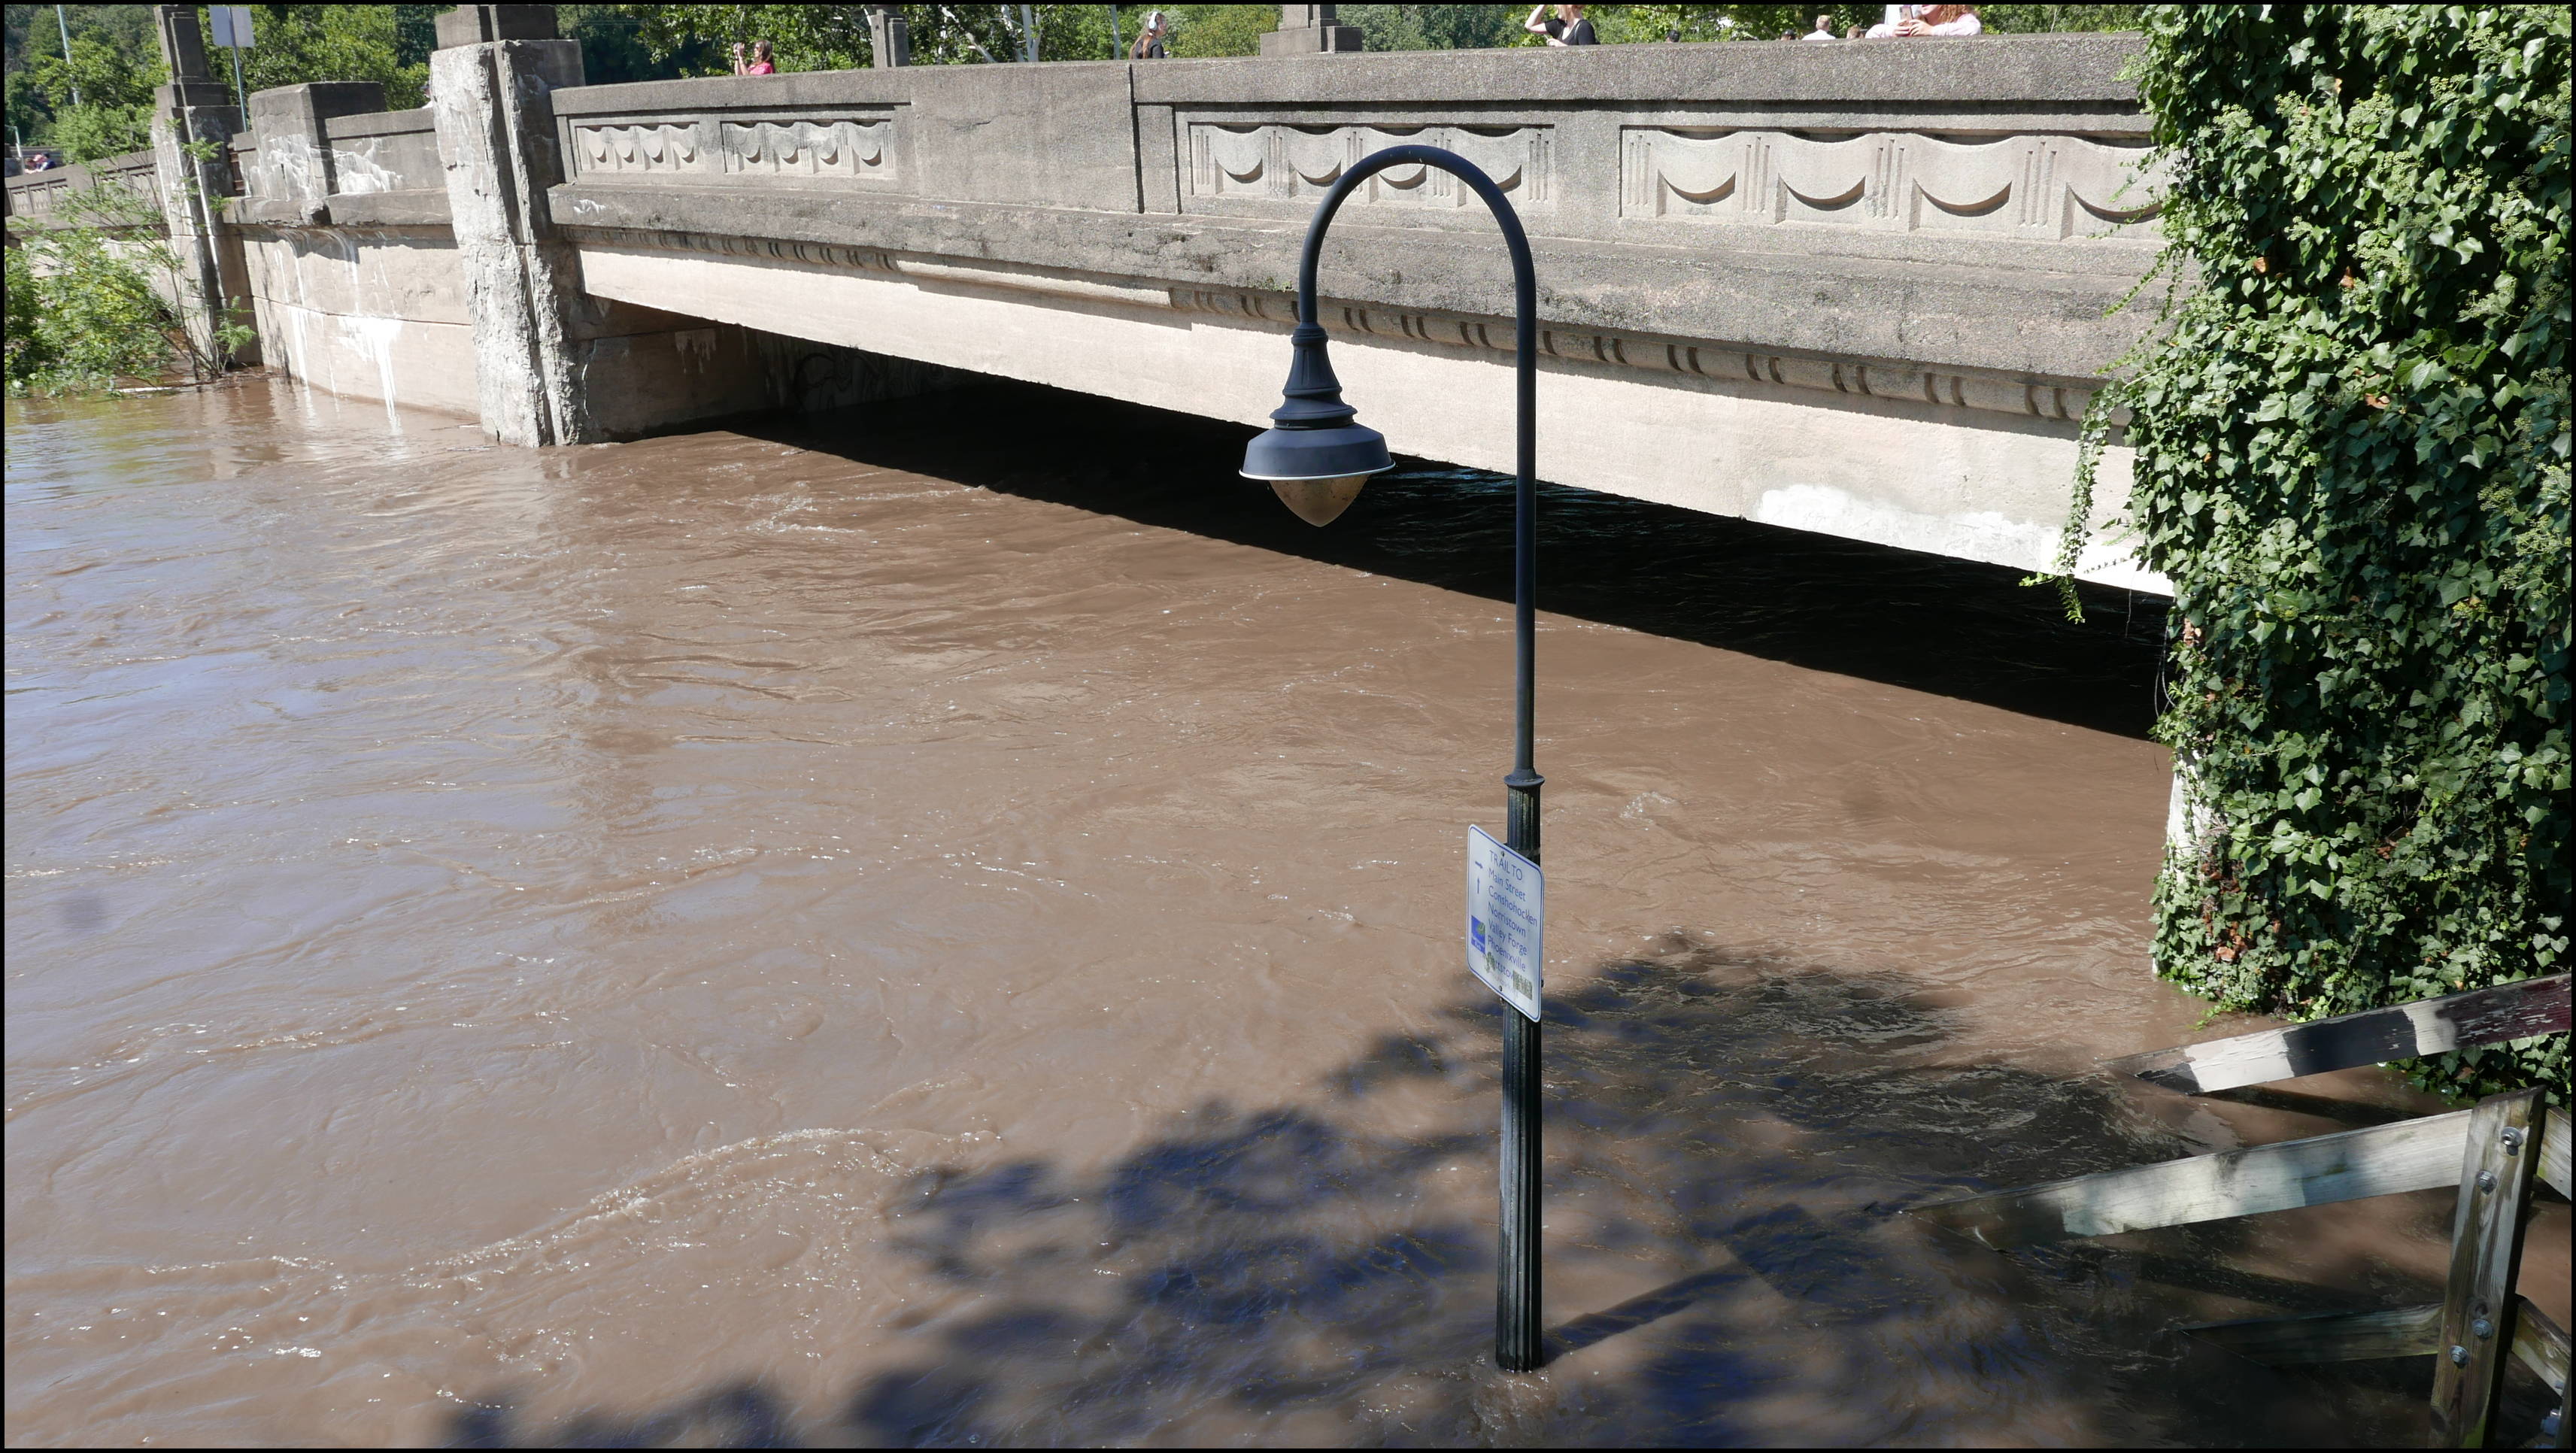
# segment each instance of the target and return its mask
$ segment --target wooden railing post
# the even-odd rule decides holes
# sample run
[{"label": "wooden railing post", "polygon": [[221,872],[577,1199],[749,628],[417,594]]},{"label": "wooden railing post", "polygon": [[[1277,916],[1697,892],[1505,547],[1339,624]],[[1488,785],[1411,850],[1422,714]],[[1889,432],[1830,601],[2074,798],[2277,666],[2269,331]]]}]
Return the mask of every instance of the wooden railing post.
[{"label": "wooden railing post", "polygon": [[[2457,1177],[2459,1192],[2445,1300],[2439,1304],[2226,1323],[2184,1329],[2256,1361],[2286,1365],[2433,1354],[2432,1447],[2485,1447],[2509,1358],[2522,1360],[2547,1382],[2558,1404],[2556,1446],[2567,1447],[2569,1335],[2518,1292],[2518,1274],[2534,1177],[2565,1195],[2576,1193],[2568,1112],[2546,1107],[2539,1088],[2490,1098],[2465,1111],[1914,1206],[1906,1213],[1961,1233],[1995,1249],[2156,1228],[2437,1187]],[[2570,1029],[2570,977],[2557,975],[2110,1061],[2107,1067],[2183,1093],[2212,1093],[2396,1058],[2473,1048]]]},{"label": "wooden railing post", "polygon": [[2472,1109],[2464,1154],[2450,1268],[2437,1347],[2433,1398],[2434,1446],[2454,1448],[2483,1448],[2512,1342],[2523,1221],[2539,1156],[2540,1089],[2489,1098]]}]

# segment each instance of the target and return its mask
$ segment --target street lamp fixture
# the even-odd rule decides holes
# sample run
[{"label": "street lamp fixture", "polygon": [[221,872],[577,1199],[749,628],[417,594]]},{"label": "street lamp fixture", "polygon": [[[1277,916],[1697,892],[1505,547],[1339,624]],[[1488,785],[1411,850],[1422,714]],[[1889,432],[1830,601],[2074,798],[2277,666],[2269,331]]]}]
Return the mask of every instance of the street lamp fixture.
[{"label": "street lamp fixture", "polygon": [[[1506,776],[1508,848],[1535,864],[1540,859],[1540,778],[1533,761],[1535,541],[1535,272],[1524,228],[1499,186],[1475,164],[1442,148],[1405,144],[1377,151],[1346,168],[1319,204],[1304,240],[1299,267],[1293,366],[1272,426],[1248,445],[1242,474],[1268,483],[1289,508],[1311,524],[1324,525],[1347,509],[1371,475],[1392,468],[1383,436],[1357,423],[1330,365],[1317,311],[1316,280],[1321,240],[1347,196],[1366,179],[1390,167],[1418,165],[1451,173],[1488,205],[1502,233],[1514,271],[1517,429],[1514,548],[1516,692],[1514,769]],[[1501,1168],[1496,1361],[1506,1371],[1532,1371],[1542,1362],[1539,1273],[1540,1024],[1507,1003],[1503,1017]]]},{"label": "street lamp fixture", "polygon": [[1274,425],[1249,444],[1242,474],[1269,483],[1282,502],[1311,525],[1322,526],[1339,516],[1355,499],[1370,476],[1393,467],[1382,434],[1355,422],[1356,409],[1341,399],[1339,382],[1330,365],[1325,331],[1313,321],[1311,288],[1301,289],[1299,322],[1292,335],[1293,360],[1282,406],[1271,415]]}]

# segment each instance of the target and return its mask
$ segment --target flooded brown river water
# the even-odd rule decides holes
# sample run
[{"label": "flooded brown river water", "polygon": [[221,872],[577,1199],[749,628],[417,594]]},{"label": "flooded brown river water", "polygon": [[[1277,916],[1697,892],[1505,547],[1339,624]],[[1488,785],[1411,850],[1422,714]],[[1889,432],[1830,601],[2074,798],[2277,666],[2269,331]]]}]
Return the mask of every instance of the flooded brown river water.
[{"label": "flooded brown river water", "polygon": [[[1325,533],[1233,478],[1242,430],[998,387],[768,427],[560,451],[487,449],[473,429],[246,382],[200,394],[10,407],[7,440],[7,1435],[12,1444],[2352,1443],[2421,1439],[2421,1370],[2264,1371],[2185,1341],[2179,1323],[2433,1296],[2447,1192],[2003,1258],[1889,1215],[1923,1198],[2338,1128],[2320,1117],[2122,1090],[2093,1061],[2219,1032],[2143,966],[2168,764],[2149,740],[2162,607],[2106,593],[2080,629],[2009,575],[1567,492],[1546,498],[1539,711],[1550,880],[1546,1293],[1557,1358],[1520,1380],[1491,1372],[1496,1005],[1459,964],[1464,827],[1498,826],[1509,729],[1508,494],[1488,479],[1423,470],[1382,483]],[[2401,1093],[2359,1074],[2327,1085],[2362,1117]]]}]

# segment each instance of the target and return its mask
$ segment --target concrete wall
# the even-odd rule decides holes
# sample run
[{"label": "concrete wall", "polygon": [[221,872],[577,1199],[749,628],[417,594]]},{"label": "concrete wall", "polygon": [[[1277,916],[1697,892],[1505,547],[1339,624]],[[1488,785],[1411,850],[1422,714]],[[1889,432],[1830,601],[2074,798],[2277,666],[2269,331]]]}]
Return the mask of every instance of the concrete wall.
[{"label": "concrete wall", "polygon": [[250,147],[238,154],[247,194],[231,211],[243,243],[258,328],[269,365],[331,393],[471,417],[476,413],[474,333],[448,223],[444,180],[427,111],[382,112],[379,87],[344,85],[281,87],[252,97]]},{"label": "concrete wall", "polygon": [[[478,418],[478,347],[434,123],[429,109],[314,116],[310,87],[263,94],[254,115],[285,116],[286,124],[248,133],[236,150],[251,193],[232,210],[246,258],[257,323],[273,367],[332,394]],[[775,408],[829,408],[952,383],[939,371],[601,297],[576,298],[569,331],[600,430],[610,437],[627,437],[696,420]]]},{"label": "concrete wall", "polygon": [[476,410],[474,341],[451,239],[439,228],[365,229],[260,225],[246,228],[246,252],[259,331],[270,366],[331,393],[474,417]]}]

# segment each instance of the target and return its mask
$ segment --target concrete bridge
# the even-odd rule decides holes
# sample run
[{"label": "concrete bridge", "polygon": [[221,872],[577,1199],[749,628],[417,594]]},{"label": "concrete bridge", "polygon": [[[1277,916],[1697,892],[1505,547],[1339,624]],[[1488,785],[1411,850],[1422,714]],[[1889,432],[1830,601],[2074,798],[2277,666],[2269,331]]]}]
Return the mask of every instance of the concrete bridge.
[{"label": "concrete bridge", "polygon": [[[203,245],[211,288],[256,319],[265,361],[322,390],[476,417],[495,438],[528,446],[622,437],[753,410],[884,401],[977,373],[1255,424],[1278,402],[1297,245],[1315,198],[1358,156],[1404,141],[1445,145],[1484,164],[1523,211],[1541,269],[1541,475],[1564,484],[2024,569],[2049,563],[2068,509],[2079,421],[2100,375],[2143,323],[2105,311],[2143,275],[2157,247],[2144,115],[2120,73],[2134,39],[2090,34],[1846,44],[1746,43],[1366,55],[1328,49],[1242,60],[921,67],[591,87],[544,6],[478,6],[443,15],[429,108],[389,113],[369,84],[313,84],[254,94],[246,119],[192,88],[193,9],[163,6],[175,80],[163,129],[224,137],[230,162],[207,184],[234,195]],[[1400,452],[1508,470],[1508,268],[1489,220],[1442,175],[1393,170],[1372,182],[1337,228],[1320,280],[1347,395]],[[2107,545],[2087,557],[2088,578],[2162,592]],[[2129,459],[2114,446],[2100,471],[2099,516],[2122,505]],[[12,211],[42,207],[26,177],[11,180]]]}]

